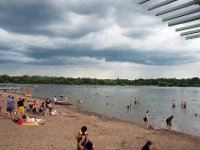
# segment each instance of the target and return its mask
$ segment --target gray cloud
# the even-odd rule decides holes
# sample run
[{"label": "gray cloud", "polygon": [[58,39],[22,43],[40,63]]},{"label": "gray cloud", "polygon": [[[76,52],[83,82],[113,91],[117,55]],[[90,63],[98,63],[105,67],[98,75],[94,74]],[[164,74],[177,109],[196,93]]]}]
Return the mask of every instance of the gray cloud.
[{"label": "gray cloud", "polygon": [[[198,57],[193,56],[193,58],[191,55],[180,52],[176,52],[172,53],[164,52],[153,51],[153,50],[147,52],[143,51],[139,51],[135,49],[112,48],[110,48],[95,50],[89,45],[75,45],[77,46],[72,45],[61,49],[57,49],[35,48],[28,48],[30,49],[23,54],[29,58],[33,58],[34,62],[31,62],[31,64],[40,64],[40,63],[44,65],[66,65],[70,62],[65,62],[63,58],[73,57],[78,58],[82,57],[86,57],[98,59],[103,59],[106,61],[110,62],[114,61],[119,62],[125,62],[142,64],[149,65],[170,65],[185,64],[195,62],[199,62]],[[41,60],[42,62],[38,62],[38,60]]]},{"label": "gray cloud", "polygon": [[132,0],[117,1],[115,0],[86,0],[82,1],[66,0],[67,1],[59,0],[54,1],[52,0],[0,0],[0,7],[0,64],[5,64],[16,65],[16,67],[29,65],[32,66],[56,66],[71,65],[80,67],[86,65],[100,65],[97,63],[118,63],[125,62],[129,64],[138,64],[150,66],[167,66],[182,65],[199,62],[199,52],[196,42],[184,41],[173,35],[169,37],[168,32],[161,32],[168,27],[161,23],[161,19],[148,12],[145,5],[137,5],[138,1]]},{"label": "gray cloud", "polygon": [[42,28],[45,32],[45,26],[52,23],[62,21],[63,19],[62,14],[61,16],[61,11],[52,4],[51,1],[47,0],[41,0],[43,1],[37,0],[32,1],[22,0],[17,0],[19,1],[13,0],[1,0],[0,3],[0,18],[1,22],[0,23],[0,27],[1,27],[6,30],[12,32],[28,34],[38,34],[43,31]]}]

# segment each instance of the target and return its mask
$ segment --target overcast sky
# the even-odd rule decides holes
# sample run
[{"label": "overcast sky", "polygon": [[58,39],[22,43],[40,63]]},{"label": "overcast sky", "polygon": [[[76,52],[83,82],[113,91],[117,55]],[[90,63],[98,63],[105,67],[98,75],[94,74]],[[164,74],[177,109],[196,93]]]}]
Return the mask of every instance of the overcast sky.
[{"label": "overcast sky", "polygon": [[[17,75],[39,75],[71,77],[87,77],[105,79],[114,79],[119,78],[123,79],[154,78],[182,78],[199,77],[200,73],[200,46],[199,48],[200,39],[187,40],[175,31],[175,27],[168,27],[167,23],[163,23],[161,18],[154,15],[158,10],[148,12],[147,9],[150,3],[139,5],[137,0],[0,0],[0,74]],[[183,2],[188,0],[180,0]],[[181,1],[173,4],[177,4]]]}]

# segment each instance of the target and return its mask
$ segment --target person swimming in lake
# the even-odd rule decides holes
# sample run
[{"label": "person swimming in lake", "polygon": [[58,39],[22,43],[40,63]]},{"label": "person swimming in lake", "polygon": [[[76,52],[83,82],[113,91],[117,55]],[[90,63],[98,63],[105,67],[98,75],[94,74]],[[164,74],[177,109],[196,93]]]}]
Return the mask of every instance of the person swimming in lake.
[{"label": "person swimming in lake", "polygon": [[172,108],[175,108],[176,107],[176,103],[175,100],[172,100]]}]

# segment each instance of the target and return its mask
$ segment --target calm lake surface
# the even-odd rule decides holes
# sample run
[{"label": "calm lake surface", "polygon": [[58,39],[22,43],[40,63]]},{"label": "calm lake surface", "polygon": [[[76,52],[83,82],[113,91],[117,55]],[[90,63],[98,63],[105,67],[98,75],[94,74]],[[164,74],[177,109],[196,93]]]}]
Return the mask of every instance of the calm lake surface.
[{"label": "calm lake surface", "polygon": [[[40,85],[42,84],[36,86],[38,87],[33,89],[32,94],[35,96],[52,98],[55,96],[59,97],[60,92],[67,96],[70,101],[76,107],[82,111],[94,112],[103,116],[107,116],[125,120],[138,123],[143,125],[143,118],[146,110],[149,110],[150,124],[155,128],[166,128],[166,118],[170,116],[170,115],[174,115],[174,118],[172,122],[172,129],[178,131],[189,134],[193,135],[200,136],[200,88],[186,87],[161,87],[133,86],[101,86],[79,85],[81,86],[73,85]],[[127,110],[127,106],[135,97],[140,98],[140,104],[136,104],[132,103],[132,107]],[[181,109],[180,105],[182,101],[187,101],[187,109]],[[172,109],[172,101],[174,98],[176,101],[176,108]],[[82,100],[84,104],[78,104],[76,100]],[[196,112],[198,115],[194,116]]]},{"label": "calm lake surface", "polygon": [[[149,110],[150,124],[155,128],[166,128],[166,118],[173,114],[175,118],[172,123],[173,125],[173,129],[179,131],[193,135],[200,136],[200,88],[186,87],[188,88],[176,87],[148,87],[144,86],[140,87],[136,86],[101,86],[79,85],[81,86],[73,85],[38,85],[38,87],[33,90],[33,95],[52,98],[56,95],[58,96],[60,92],[67,96],[70,101],[78,108],[83,111],[92,112],[98,113],[98,114],[125,120],[138,123],[143,124],[143,118],[146,110]],[[140,98],[141,103],[135,105],[133,102],[131,107],[127,110],[127,106],[135,97]],[[180,105],[182,101],[187,101],[187,109],[181,109]],[[173,109],[171,104],[173,99],[177,100],[176,101],[176,108]],[[81,100],[85,103],[79,105],[76,100]],[[198,115],[194,116],[196,112]]]}]

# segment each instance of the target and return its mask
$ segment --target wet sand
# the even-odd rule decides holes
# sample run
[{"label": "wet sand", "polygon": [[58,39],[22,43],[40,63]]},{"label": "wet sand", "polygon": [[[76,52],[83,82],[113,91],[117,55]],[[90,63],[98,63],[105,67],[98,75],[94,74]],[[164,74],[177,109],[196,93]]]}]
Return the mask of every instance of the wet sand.
[{"label": "wet sand", "polygon": [[[69,115],[66,117],[51,117],[36,115],[37,118],[41,118],[46,120],[46,123],[44,125],[36,126],[29,126],[19,125],[15,123],[9,119],[0,119],[0,148],[3,150],[37,150],[41,149],[46,150],[76,150],[76,141],[75,137],[83,124],[88,127],[88,132],[91,139],[95,145],[97,150],[140,150],[141,148],[146,142],[148,140],[152,141],[153,144],[150,149],[153,150],[200,150],[200,137],[196,137],[178,132],[174,131],[166,131],[165,129],[153,130],[146,129],[143,125],[140,125],[124,121],[102,117],[95,116],[94,114],[87,114],[79,112],[75,109],[73,109],[68,106],[53,105],[53,108],[59,111],[65,112]],[[1,96],[0,99],[5,101],[7,96],[11,93],[0,91]],[[5,104],[3,101],[2,106],[2,112],[5,112]],[[29,117],[34,115],[26,113]],[[17,95],[16,94],[12,94],[16,99]]]}]

